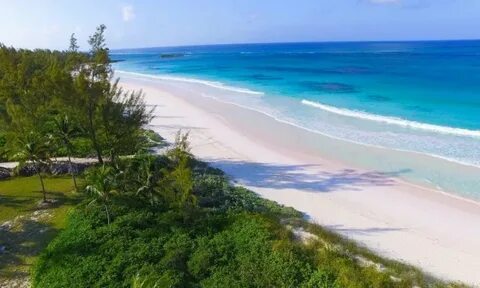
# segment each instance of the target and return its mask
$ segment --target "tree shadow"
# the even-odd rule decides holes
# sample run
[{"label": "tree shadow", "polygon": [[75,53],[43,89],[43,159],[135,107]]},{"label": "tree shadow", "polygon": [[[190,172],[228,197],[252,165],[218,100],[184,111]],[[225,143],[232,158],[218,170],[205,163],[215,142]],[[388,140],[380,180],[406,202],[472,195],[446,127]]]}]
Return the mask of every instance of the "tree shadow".
[{"label": "tree shadow", "polygon": [[58,230],[52,226],[29,218],[32,215],[28,215],[16,222],[13,227],[8,227],[0,226],[0,278],[9,278],[25,276],[24,274],[28,273],[30,264],[25,261],[28,258],[38,255],[42,249],[46,247],[51,239],[58,233]]},{"label": "tree shadow", "polygon": [[[157,119],[181,119],[185,117],[181,116],[169,116],[155,115],[154,118]],[[148,126],[150,126],[149,124]]]},{"label": "tree shadow", "polygon": [[[33,197],[25,197],[6,195],[1,195],[0,193],[0,207],[5,207],[18,209],[21,211],[23,211],[19,208],[26,207],[24,206],[31,203]],[[37,197],[33,198],[36,199],[36,198]]]},{"label": "tree shadow", "polygon": [[32,196],[24,195],[18,196],[6,195],[0,194],[0,208],[5,207],[17,209],[22,212],[30,211],[34,211],[55,208],[59,207],[63,205],[74,205],[79,203],[80,199],[76,197],[68,197],[62,192],[51,191],[47,191],[47,201],[51,201],[51,203],[44,207],[39,207],[35,204],[43,199],[43,195],[42,191],[33,191],[37,196]]},{"label": "tree shadow", "polygon": [[181,125],[172,125],[154,124],[149,124],[149,127],[154,127],[167,129],[176,130],[206,130],[206,128],[197,126]]},{"label": "tree shadow", "polygon": [[298,189],[313,192],[330,192],[348,189],[346,190],[360,191],[364,187],[392,186],[396,183],[394,178],[412,171],[409,169],[403,169],[391,172],[365,171],[358,171],[354,169],[341,169],[334,171],[322,169],[321,165],[280,165],[267,163],[263,163],[240,161],[231,161],[223,160],[208,160],[214,167],[219,168],[224,171],[238,183],[245,186],[263,188],[288,189]]},{"label": "tree shadow", "polygon": [[404,230],[404,228],[399,228],[379,227],[357,228],[350,228],[346,227],[343,225],[326,225],[324,227],[330,230],[346,235],[352,236],[356,235],[369,236],[375,234],[390,232],[395,232]]}]

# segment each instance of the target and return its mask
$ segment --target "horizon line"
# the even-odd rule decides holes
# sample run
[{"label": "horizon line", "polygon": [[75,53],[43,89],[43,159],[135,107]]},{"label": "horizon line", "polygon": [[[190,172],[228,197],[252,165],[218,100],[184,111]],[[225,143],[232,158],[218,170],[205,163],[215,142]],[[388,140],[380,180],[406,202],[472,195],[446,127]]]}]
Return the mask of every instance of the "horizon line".
[{"label": "horizon line", "polygon": [[285,41],[263,42],[245,42],[223,43],[199,44],[174,45],[154,46],[141,47],[121,48],[113,48],[109,51],[122,50],[145,49],[168,48],[195,47],[220,46],[248,45],[254,45],[277,44],[309,44],[326,43],[324,44],[333,43],[384,43],[407,42],[445,42],[480,41],[480,38],[473,38],[469,39],[440,39],[418,40],[345,40],[323,41]]}]

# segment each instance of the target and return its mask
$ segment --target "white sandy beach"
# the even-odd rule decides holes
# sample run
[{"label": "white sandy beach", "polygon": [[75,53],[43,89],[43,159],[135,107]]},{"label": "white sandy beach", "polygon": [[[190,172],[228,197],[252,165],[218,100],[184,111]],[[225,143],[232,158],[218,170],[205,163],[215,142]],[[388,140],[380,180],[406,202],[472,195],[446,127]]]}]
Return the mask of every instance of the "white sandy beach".
[{"label": "white sandy beach", "polygon": [[234,181],[253,190],[264,197],[295,208],[305,213],[315,222],[340,233],[363,244],[382,255],[415,265],[438,277],[451,280],[458,280],[480,286],[480,206],[476,203],[453,197],[398,180],[395,173],[387,174],[353,168],[333,159],[326,159],[311,153],[312,145],[318,135],[275,120],[261,113],[204,97],[185,83],[145,80],[120,75],[122,86],[127,89],[142,89],[146,94],[147,104],[156,106],[151,128],[171,141],[178,130],[189,131],[194,154],[220,168],[230,175]]}]

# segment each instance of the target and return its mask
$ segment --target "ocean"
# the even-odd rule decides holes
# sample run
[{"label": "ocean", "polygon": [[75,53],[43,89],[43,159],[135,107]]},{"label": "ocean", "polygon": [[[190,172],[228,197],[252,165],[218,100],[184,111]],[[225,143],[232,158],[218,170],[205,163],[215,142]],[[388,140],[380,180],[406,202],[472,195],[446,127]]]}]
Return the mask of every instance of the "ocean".
[{"label": "ocean", "polygon": [[[359,144],[426,155],[465,166],[480,168],[480,41],[430,41],[426,42],[358,42],[312,43],[249,44],[127,49],[111,51],[115,70],[151,78],[205,85],[217,91],[213,97],[263,112],[273,117],[313,132]],[[480,200],[480,182],[470,179],[456,179],[462,186],[460,195]],[[432,175],[421,174],[425,181],[444,191],[458,190],[456,184],[446,184],[432,166]]]}]

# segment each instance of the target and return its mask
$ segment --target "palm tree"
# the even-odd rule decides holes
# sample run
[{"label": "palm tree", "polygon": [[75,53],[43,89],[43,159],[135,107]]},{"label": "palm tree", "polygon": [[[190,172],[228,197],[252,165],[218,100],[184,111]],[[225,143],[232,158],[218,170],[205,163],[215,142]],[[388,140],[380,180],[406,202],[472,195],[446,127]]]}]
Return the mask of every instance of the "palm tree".
[{"label": "palm tree", "polygon": [[137,176],[136,182],[139,188],[137,189],[136,194],[145,197],[149,199],[151,205],[153,205],[159,201],[159,197],[160,192],[158,188],[158,181],[160,176],[157,170],[152,168],[155,158],[147,156],[146,158],[140,160],[140,164],[137,171],[134,172]]},{"label": "palm tree", "polygon": [[132,282],[131,287],[134,288],[142,288],[147,287],[152,288],[163,287],[161,282],[149,275],[143,276],[139,273],[138,273],[132,278]]},{"label": "palm tree", "polygon": [[99,202],[103,205],[107,218],[107,222],[109,226],[110,222],[110,213],[108,207],[112,197],[116,192],[117,183],[116,182],[116,176],[112,167],[107,165],[103,165],[99,168],[91,169],[86,172],[85,179],[88,184],[84,190],[91,195],[94,199],[88,204],[90,205],[94,203]]},{"label": "palm tree", "polygon": [[44,181],[42,174],[42,166],[46,166],[49,161],[49,139],[37,133],[32,131],[25,133],[25,135],[17,135],[16,140],[16,153],[14,157],[20,160],[19,167],[23,167],[29,163],[33,164],[38,175],[40,180],[42,189],[43,197],[43,203],[47,202],[46,195],[46,191]]},{"label": "palm tree", "polygon": [[53,132],[54,136],[64,147],[67,151],[68,160],[69,164],[69,168],[76,192],[78,191],[77,180],[76,182],[75,170],[71,158],[74,153],[74,146],[71,140],[80,135],[80,130],[76,127],[75,127],[73,123],[67,115],[57,116],[59,117],[54,118],[54,127]]}]

